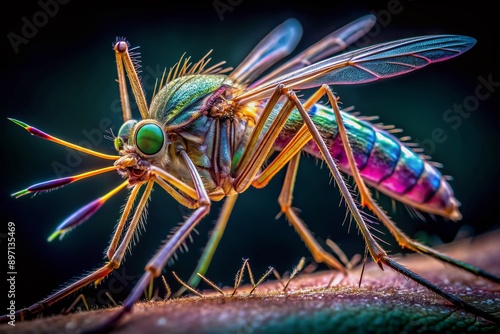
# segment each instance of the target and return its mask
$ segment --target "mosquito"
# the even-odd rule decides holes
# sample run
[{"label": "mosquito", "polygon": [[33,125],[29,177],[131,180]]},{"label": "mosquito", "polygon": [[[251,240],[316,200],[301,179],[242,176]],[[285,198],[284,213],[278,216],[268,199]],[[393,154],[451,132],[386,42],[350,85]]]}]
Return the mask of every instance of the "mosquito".
[{"label": "mosquito", "polygon": [[[162,274],[162,270],[210,210],[212,201],[224,200],[220,215],[189,284],[195,285],[207,269],[239,195],[250,187],[264,188],[277,173],[286,168],[285,178],[278,200],[281,210],[302,239],[316,261],[346,274],[346,269],[334,256],[323,248],[292,208],[292,196],[302,151],[324,160],[365,242],[367,251],[380,268],[389,267],[439,295],[458,308],[498,323],[498,319],[442,289],[401,265],[387,254],[372,232],[372,221],[362,209],[367,208],[384,225],[402,248],[427,255],[497,283],[499,278],[481,269],[452,258],[412,239],[403,232],[372,197],[373,189],[414,209],[456,221],[461,219],[458,202],[448,181],[432,163],[390,132],[339,107],[339,100],[330,85],[361,84],[404,74],[460,55],[474,46],[475,38],[457,35],[434,35],[406,38],[335,55],[367,33],[375,23],[374,15],[366,15],[335,31],[273,71],[266,71],[294,50],[302,35],[302,27],[296,19],[288,19],[269,33],[234,70],[224,66],[224,61],[210,66],[209,53],[194,64],[183,56],[159,82],[148,106],[138,73],[138,52],[122,37],[114,42],[123,124],[113,139],[117,154],[110,155],[85,148],[55,137],[16,119],[10,119],[33,135],[114,163],[109,166],[72,176],[39,183],[14,193],[14,197],[43,192],[104,173],[115,172],[122,180],[120,184],[72,214],[59,225],[49,239],[59,238],[88,219],[113,195],[128,188],[129,194],[107,251],[107,260],[100,268],[31,306],[16,312],[17,317],[27,317],[37,313],[87,285],[100,282],[120,265],[141,222],[154,185],[164,190],[182,205],[192,210],[186,219],[167,239],[146,265],[144,273],[119,309],[99,326],[98,330],[110,330],[132,309],[152,280]],[[128,92],[131,88],[140,114],[140,120],[133,120]],[[351,175],[361,199],[355,200],[343,176]],[[296,93],[311,90],[308,98],[299,98]],[[319,103],[325,97],[329,103]]]}]

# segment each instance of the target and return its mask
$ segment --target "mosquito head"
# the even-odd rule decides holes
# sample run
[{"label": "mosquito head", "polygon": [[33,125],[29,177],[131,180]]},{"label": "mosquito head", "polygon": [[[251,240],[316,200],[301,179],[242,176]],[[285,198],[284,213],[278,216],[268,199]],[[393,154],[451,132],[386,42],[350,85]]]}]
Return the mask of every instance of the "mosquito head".
[{"label": "mosquito head", "polygon": [[114,140],[114,145],[121,157],[113,164],[118,168],[118,172],[124,177],[128,178],[130,184],[134,184],[146,181],[151,177],[150,172],[151,165],[162,165],[166,156],[166,150],[167,144],[166,135],[161,124],[154,120],[149,119],[140,121],[130,120],[123,124]]},{"label": "mosquito head", "polygon": [[129,120],[122,125],[117,135],[114,139],[114,147],[121,156],[131,153],[135,153],[144,158],[152,161],[160,159],[165,155],[165,150],[167,143],[165,131],[160,123],[151,119],[141,120],[143,121]]}]

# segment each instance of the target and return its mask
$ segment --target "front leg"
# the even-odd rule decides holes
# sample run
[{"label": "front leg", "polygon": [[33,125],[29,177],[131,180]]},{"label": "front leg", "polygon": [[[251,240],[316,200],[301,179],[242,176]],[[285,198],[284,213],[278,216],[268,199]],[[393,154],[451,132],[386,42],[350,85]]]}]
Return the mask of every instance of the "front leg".
[{"label": "front leg", "polygon": [[[53,293],[44,299],[26,308],[16,311],[15,316],[21,319],[28,318],[44,310],[74,292],[90,284],[95,283],[96,285],[108,276],[111,272],[119,267],[128,248],[133,235],[136,231],[136,228],[153,186],[153,181],[147,182],[147,184],[136,210],[128,227],[126,235],[120,243],[117,251],[112,253],[109,257],[109,261],[99,268],[79,279],[73,283]],[[121,222],[127,221],[131,212],[132,204],[138,193],[142,185],[140,184],[134,186],[128,198],[126,207],[122,214]],[[0,324],[9,321],[8,315],[2,315],[0,318]],[[118,240],[122,230],[118,229],[115,233],[113,240]]]},{"label": "front leg", "polygon": [[204,187],[200,176],[192,162],[185,151],[181,151],[180,154],[188,169],[194,182],[197,200],[199,206],[175,232],[154,256],[145,267],[145,272],[133,289],[127,298],[123,303],[123,306],[104,322],[97,327],[88,332],[92,333],[107,332],[113,328],[125,314],[131,311],[132,307],[141,297],[144,291],[148,286],[153,278],[161,275],[161,271],[168,261],[185,241],[189,235],[198,224],[210,211],[211,201]]}]

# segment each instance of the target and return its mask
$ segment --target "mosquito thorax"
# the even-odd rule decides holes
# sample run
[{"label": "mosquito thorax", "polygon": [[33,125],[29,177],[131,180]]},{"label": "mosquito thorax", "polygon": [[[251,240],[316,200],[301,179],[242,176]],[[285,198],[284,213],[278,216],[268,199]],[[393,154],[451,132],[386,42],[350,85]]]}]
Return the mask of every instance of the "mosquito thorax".
[{"label": "mosquito thorax", "polygon": [[[153,99],[151,104],[150,113],[151,117],[160,121],[168,127],[182,126],[199,117],[199,116],[206,115],[208,110],[225,112],[228,109],[224,107],[225,100],[221,98],[228,93],[232,84],[231,80],[224,75],[187,75],[175,79],[170,82],[157,93]],[[218,99],[213,98],[214,92]],[[219,109],[213,109],[214,106]],[[223,90],[226,93],[222,94]]]}]

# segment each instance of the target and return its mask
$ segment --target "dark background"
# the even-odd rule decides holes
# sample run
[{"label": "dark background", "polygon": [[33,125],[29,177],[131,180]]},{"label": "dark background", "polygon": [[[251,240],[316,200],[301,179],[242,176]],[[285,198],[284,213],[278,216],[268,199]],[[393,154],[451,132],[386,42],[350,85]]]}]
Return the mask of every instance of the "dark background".
[{"label": "dark background", "polygon": [[[211,0],[202,5],[195,2],[154,4],[147,2],[132,8],[114,1],[99,5],[75,0],[63,4],[15,51],[7,36],[10,32],[21,35],[24,22],[42,18],[40,3],[29,1],[2,11],[2,77],[0,132],[2,144],[1,222],[2,268],[6,268],[6,225],[10,220],[16,225],[16,308],[27,306],[49,294],[54,289],[100,265],[125,198],[125,192],[115,196],[91,219],[59,241],[47,242],[47,238],[58,224],[74,211],[118,185],[121,180],[112,172],[34,197],[12,198],[8,195],[35,183],[58,177],[53,167],[54,163],[67,164],[68,150],[30,135],[6,119],[13,117],[65,140],[77,143],[87,139],[85,133],[99,133],[100,122],[108,122],[115,133],[121,124],[115,60],[112,45],[116,36],[125,36],[132,44],[140,46],[147,99],[151,97],[154,78],[177,61],[184,51],[196,61],[212,48],[214,61],[226,60],[234,68],[269,31],[289,17],[298,18],[305,32],[296,52],[309,46],[330,32],[363,15],[374,11],[383,19],[369,35],[370,44],[425,34],[462,34],[479,40],[474,48],[462,56],[401,77],[364,85],[333,87],[346,106],[353,105],[364,115],[380,115],[382,122],[404,128],[404,134],[427,144],[434,129],[441,128],[448,138],[434,147],[423,145],[434,160],[443,163],[442,173],[455,177],[451,183],[462,206],[463,221],[453,223],[437,218],[424,221],[412,218],[400,203],[393,213],[390,201],[381,194],[380,201],[408,234],[435,244],[451,241],[458,236],[481,234],[498,227],[498,105],[498,92],[492,92],[455,130],[442,119],[445,111],[474,97],[480,77],[500,81],[498,42],[498,22],[492,5],[477,3],[467,7],[403,0],[399,2],[399,12],[387,15],[392,1],[340,1],[326,7],[316,0],[301,3],[261,4],[251,1],[219,1],[231,7],[219,16]],[[310,258],[308,251],[284,218],[274,219],[279,211],[277,198],[284,175],[280,174],[263,190],[250,189],[240,197],[207,276],[219,285],[231,285],[243,258],[249,258],[254,274],[259,277],[270,265],[282,273],[292,268],[302,256]],[[330,184],[328,172],[312,159],[302,159],[293,204],[302,210],[300,215],[321,242],[332,237],[349,256],[364,252],[364,245],[354,226],[342,225],[345,213],[337,188]],[[146,229],[111,285],[105,281],[98,291],[97,305],[108,303],[102,292],[108,291],[120,302],[168,233],[189,212],[161,191],[154,191],[150,204]],[[170,272],[174,271],[186,280],[194,268],[220,207],[220,203],[214,203],[211,215],[203,221],[188,253],[182,253],[165,275],[173,287],[177,286]],[[107,165],[109,161],[76,154],[72,175]],[[96,139],[95,150],[114,154],[111,141]],[[379,235],[394,253],[401,251],[390,236]],[[92,287],[84,291],[86,296],[97,296]],[[0,291],[3,300],[8,291]]]}]

